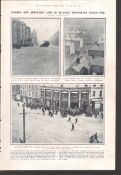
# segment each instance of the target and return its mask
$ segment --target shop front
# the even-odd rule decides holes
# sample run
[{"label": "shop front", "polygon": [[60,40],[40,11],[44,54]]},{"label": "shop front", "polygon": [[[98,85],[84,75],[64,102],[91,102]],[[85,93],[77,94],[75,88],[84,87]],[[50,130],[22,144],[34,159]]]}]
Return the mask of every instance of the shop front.
[{"label": "shop front", "polygon": [[58,109],[59,111],[59,104],[60,106],[59,101],[59,91],[53,91],[52,102],[52,106],[54,109]]},{"label": "shop front", "polygon": [[70,93],[70,107],[73,108],[77,107],[78,109],[79,105],[79,92],[74,91]]},{"label": "shop front", "polygon": [[95,111],[96,110],[103,111],[103,102],[102,98],[94,98],[96,99],[92,99],[92,110]]},{"label": "shop front", "polygon": [[51,99],[45,99],[45,106],[50,107],[51,107]]},{"label": "shop front", "polygon": [[62,91],[60,97],[61,95],[60,99],[61,97],[61,103],[60,107],[61,109],[65,109],[69,107],[68,104],[68,96],[69,98],[68,93],[67,91]]},{"label": "shop front", "polygon": [[50,89],[46,89],[45,92],[45,106],[50,107],[51,107],[52,103],[51,105],[51,90]]},{"label": "shop front", "polygon": [[81,94],[81,100],[80,104],[81,110],[82,112],[87,113],[87,111],[89,107],[89,91],[82,91]]}]

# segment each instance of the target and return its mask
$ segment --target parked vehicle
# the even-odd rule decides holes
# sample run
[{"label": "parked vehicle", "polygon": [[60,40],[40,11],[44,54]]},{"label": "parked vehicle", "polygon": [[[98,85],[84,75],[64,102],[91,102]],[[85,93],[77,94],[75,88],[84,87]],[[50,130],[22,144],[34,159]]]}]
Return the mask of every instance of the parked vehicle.
[{"label": "parked vehicle", "polygon": [[39,46],[42,47],[47,47],[51,44],[50,43],[49,41],[45,41]]}]

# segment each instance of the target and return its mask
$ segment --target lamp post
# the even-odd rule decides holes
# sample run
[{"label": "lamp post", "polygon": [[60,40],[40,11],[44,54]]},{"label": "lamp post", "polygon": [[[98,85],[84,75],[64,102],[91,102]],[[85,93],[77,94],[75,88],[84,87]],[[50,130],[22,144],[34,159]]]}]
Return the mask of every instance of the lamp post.
[{"label": "lamp post", "polygon": [[25,103],[21,106],[23,106],[23,143],[27,142],[26,141],[25,130]]}]

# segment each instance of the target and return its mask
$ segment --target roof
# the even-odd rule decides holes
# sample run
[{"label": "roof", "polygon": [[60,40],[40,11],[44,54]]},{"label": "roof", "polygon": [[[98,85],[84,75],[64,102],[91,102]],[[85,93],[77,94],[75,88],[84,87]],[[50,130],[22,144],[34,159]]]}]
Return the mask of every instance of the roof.
[{"label": "roof", "polygon": [[77,40],[79,41],[83,38],[79,36],[78,37],[76,33],[66,33],[65,37],[65,41],[76,41]]},{"label": "roof", "polygon": [[88,69],[89,69],[91,65],[94,66],[104,66],[104,59],[102,57],[96,56],[93,60],[91,56],[83,56],[81,60],[80,58],[80,63],[78,64],[74,64],[72,68],[78,72],[84,67]]},{"label": "roof", "polygon": [[84,56],[80,59],[80,64],[74,65],[72,68],[78,72],[84,67],[88,69],[89,69],[91,65],[91,61],[90,57]]}]

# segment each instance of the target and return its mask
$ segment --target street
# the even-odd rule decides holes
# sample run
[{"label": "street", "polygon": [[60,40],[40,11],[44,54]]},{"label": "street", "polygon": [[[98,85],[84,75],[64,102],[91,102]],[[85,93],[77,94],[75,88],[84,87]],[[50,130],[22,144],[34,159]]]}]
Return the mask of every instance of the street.
[{"label": "street", "polygon": [[[60,113],[59,115],[54,115],[54,117],[49,117],[48,115],[48,111],[45,112],[45,115],[42,114],[42,110],[32,110],[29,108],[25,108],[26,124],[25,123],[26,139],[26,143],[36,143],[43,144],[41,143],[50,144],[58,144],[56,143],[63,144],[75,143],[80,144],[87,144],[89,143],[89,139],[92,134],[98,133],[98,137],[99,143],[103,143],[103,133],[104,135],[103,119],[99,118],[90,117],[86,117],[83,115],[78,116],[78,121],[75,125],[74,131],[71,131],[72,125],[72,124],[75,120],[75,117],[72,117],[72,123],[68,122],[67,123],[68,117],[61,117]],[[20,143],[20,138],[22,141],[23,137],[23,119],[22,108],[22,104],[20,103],[19,107],[17,103],[18,102],[12,101],[12,143]]]},{"label": "street", "polygon": [[39,47],[23,47],[20,49],[12,49],[12,74],[15,75],[58,75],[59,73],[59,49],[57,46],[49,47],[41,47],[37,46]]}]

